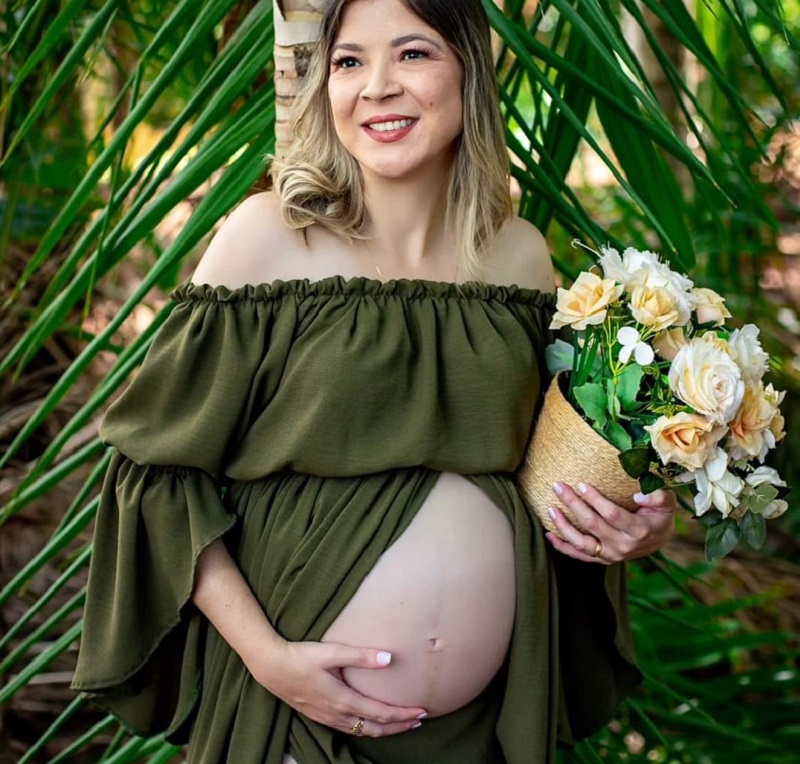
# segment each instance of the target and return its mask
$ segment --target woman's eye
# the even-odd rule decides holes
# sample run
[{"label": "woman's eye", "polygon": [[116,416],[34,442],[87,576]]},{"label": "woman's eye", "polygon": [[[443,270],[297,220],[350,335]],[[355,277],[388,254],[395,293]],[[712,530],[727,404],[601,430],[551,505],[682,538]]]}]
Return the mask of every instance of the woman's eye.
[{"label": "woman's eye", "polygon": [[339,58],[333,59],[332,63],[334,67],[341,68],[353,68],[349,65],[352,63],[358,63],[358,60],[352,56],[344,56]]},{"label": "woman's eye", "polygon": [[421,58],[425,58],[429,56],[429,54],[427,51],[420,49],[408,49],[403,52],[403,56],[410,56],[414,59]]}]

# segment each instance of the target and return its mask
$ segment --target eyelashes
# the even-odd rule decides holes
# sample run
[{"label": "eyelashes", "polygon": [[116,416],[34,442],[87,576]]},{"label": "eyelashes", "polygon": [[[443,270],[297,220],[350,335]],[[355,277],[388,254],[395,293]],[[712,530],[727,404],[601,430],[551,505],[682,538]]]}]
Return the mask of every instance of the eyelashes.
[{"label": "eyelashes", "polygon": [[[360,63],[358,59],[352,55],[343,55],[336,57],[331,60],[331,65],[335,68],[349,69],[354,67],[348,64],[351,62]],[[422,58],[429,58],[431,54],[430,51],[420,48],[413,48],[402,51],[401,58],[413,53],[412,61]]]}]

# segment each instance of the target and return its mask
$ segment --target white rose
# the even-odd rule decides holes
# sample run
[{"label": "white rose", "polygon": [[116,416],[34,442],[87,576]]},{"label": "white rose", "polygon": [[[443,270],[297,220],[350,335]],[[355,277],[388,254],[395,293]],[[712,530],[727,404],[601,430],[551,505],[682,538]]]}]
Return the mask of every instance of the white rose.
[{"label": "white rose", "polygon": [[758,338],[759,328],[752,324],[748,324],[739,329],[734,330],[730,335],[728,341],[731,355],[741,369],[743,378],[748,381],[759,381],[767,371],[769,358],[766,352],[764,352]]},{"label": "white rose", "polygon": [[727,424],[736,414],[744,397],[745,387],[740,369],[729,355],[699,338],[695,338],[680,350],[672,363],[669,373],[670,387],[678,398],[690,406],[697,412],[706,416],[714,423]]}]

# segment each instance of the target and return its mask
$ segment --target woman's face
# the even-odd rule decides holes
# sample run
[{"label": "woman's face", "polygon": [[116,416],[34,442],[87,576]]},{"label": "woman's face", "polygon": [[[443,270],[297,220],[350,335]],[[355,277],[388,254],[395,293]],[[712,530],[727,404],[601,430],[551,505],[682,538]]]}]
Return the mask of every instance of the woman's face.
[{"label": "woman's face", "polygon": [[437,163],[445,170],[453,160],[453,145],[463,128],[462,103],[463,74],[460,60],[441,35],[406,8],[400,0],[354,0],[345,8],[331,56],[328,92],[335,128],[340,141],[365,172],[395,179],[408,176],[421,167],[428,169]]}]

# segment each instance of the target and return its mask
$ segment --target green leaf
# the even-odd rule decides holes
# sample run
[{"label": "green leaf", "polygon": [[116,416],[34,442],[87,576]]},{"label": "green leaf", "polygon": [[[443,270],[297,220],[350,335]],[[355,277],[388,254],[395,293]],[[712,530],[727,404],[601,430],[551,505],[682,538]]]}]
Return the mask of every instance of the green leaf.
[{"label": "green leaf", "polygon": [[755,549],[760,549],[763,545],[766,538],[766,522],[763,515],[751,512],[747,512],[739,521],[739,525],[742,536],[747,543]]},{"label": "green leaf", "polygon": [[660,477],[651,473],[647,473],[639,478],[640,487],[643,493],[649,494],[665,486],[665,481]]},{"label": "green leaf", "polygon": [[575,398],[589,419],[601,426],[607,421],[607,397],[603,388],[600,384],[588,383],[573,389]]},{"label": "green leaf", "polygon": [[768,483],[764,483],[756,487],[752,496],[747,497],[747,505],[752,513],[760,513],[776,499],[779,493],[776,487]]},{"label": "green leaf", "polygon": [[647,473],[650,467],[650,452],[648,447],[636,447],[624,450],[618,457],[621,464],[626,473],[632,477],[637,478]]},{"label": "green leaf", "polygon": [[702,515],[695,516],[695,519],[702,524],[709,527],[720,523],[723,519],[722,513],[713,507]]},{"label": "green leaf", "polygon": [[609,441],[621,450],[627,450],[632,448],[632,441],[630,436],[618,422],[608,421],[605,427],[604,432]]},{"label": "green leaf", "polygon": [[706,557],[709,561],[715,561],[720,559],[725,556],[734,549],[741,537],[741,531],[737,522],[730,518],[725,518],[718,524],[710,527],[707,532],[705,545]]},{"label": "green leaf", "polygon": [[631,363],[625,367],[623,371],[617,378],[617,385],[616,390],[617,396],[623,409],[630,410],[636,405],[636,398],[639,392],[644,374],[644,370],[638,363]]}]

